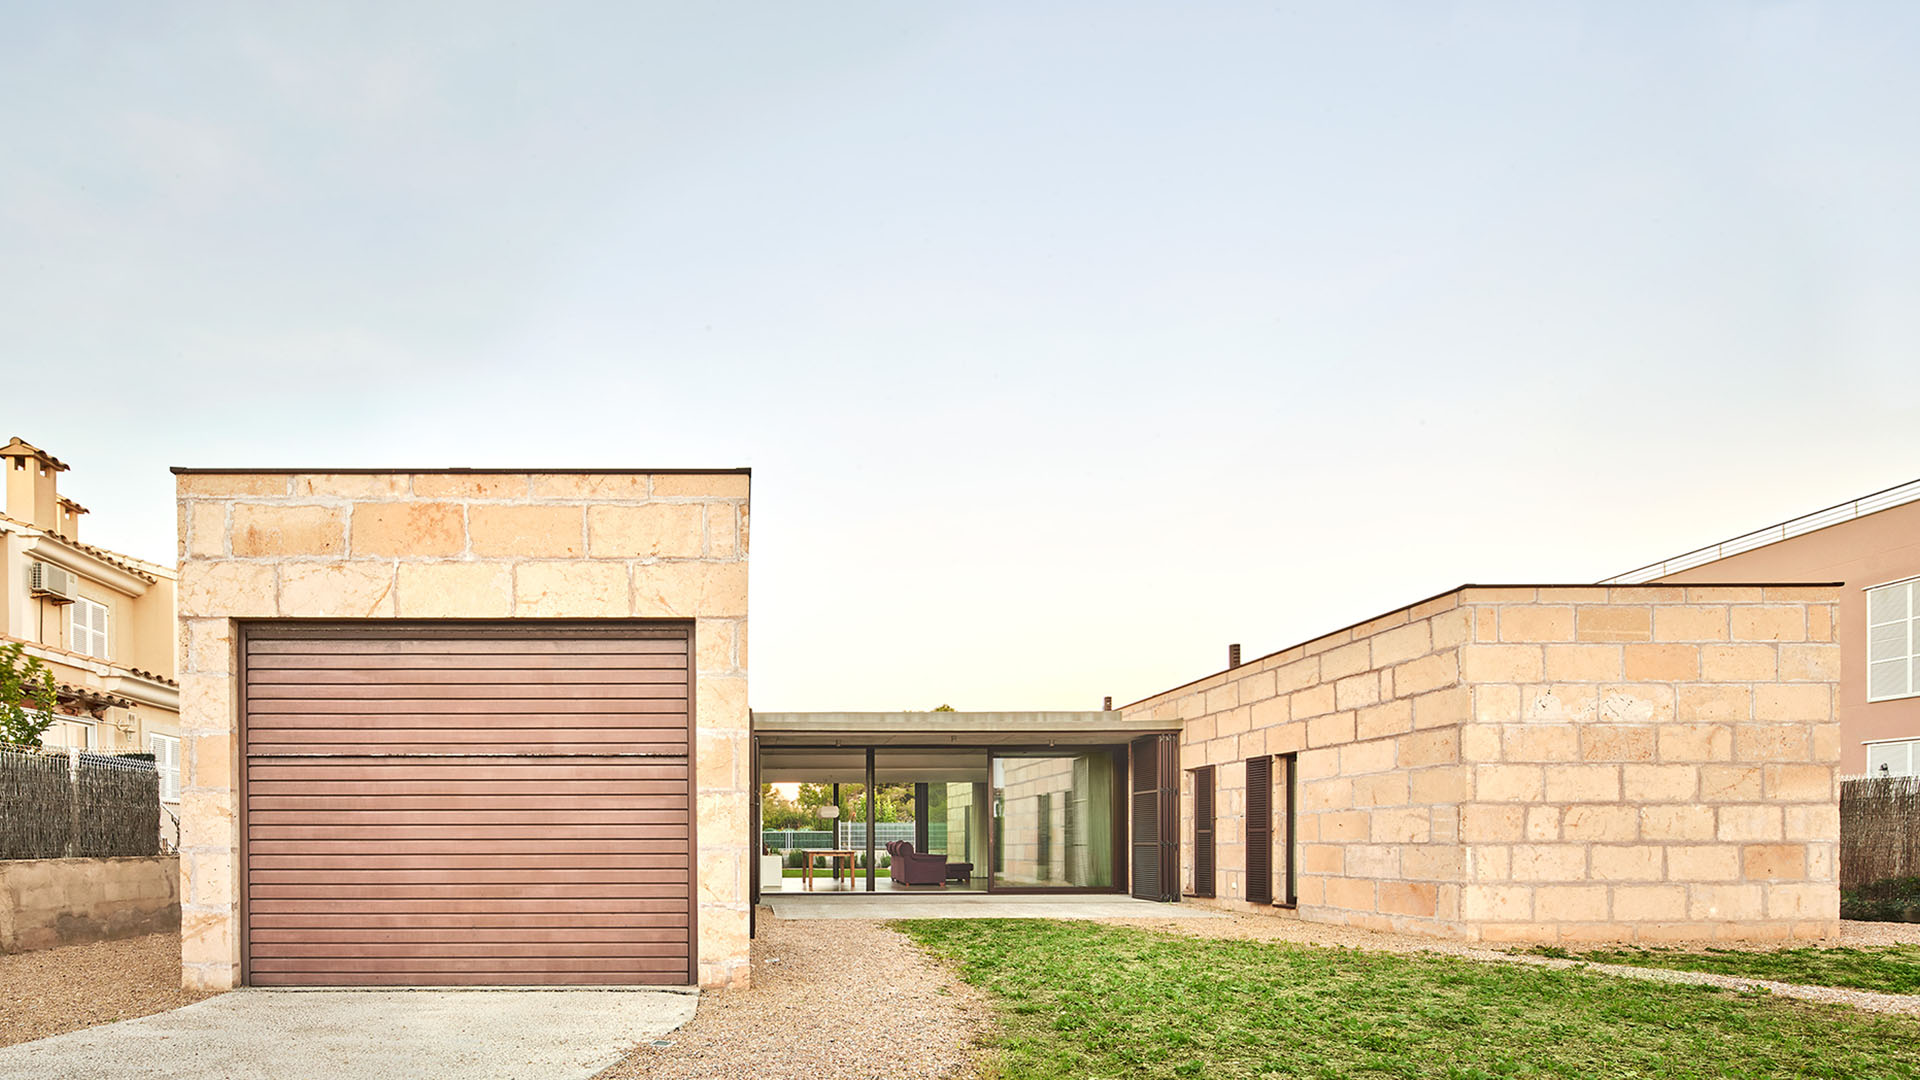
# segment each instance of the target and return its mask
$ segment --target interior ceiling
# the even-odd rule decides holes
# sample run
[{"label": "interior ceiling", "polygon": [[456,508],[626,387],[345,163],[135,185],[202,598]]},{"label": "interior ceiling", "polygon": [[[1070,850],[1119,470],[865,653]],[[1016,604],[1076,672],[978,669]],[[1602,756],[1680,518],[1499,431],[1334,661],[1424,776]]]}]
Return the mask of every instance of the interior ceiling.
[{"label": "interior ceiling", "polygon": [[825,732],[769,730],[756,727],[755,734],[762,746],[836,744],[858,752],[867,745],[882,747],[902,745],[914,746],[943,745],[956,748],[1019,747],[1120,745],[1140,736],[1157,732],[1135,730],[1063,731],[900,732],[852,731]]},{"label": "interior ceiling", "polygon": [[[875,774],[877,783],[918,783],[987,782],[988,761],[984,752],[937,750],[883,751],[876,754]],[[761,782],[865,783],[865,751],[762,749],[760,756]]]}]

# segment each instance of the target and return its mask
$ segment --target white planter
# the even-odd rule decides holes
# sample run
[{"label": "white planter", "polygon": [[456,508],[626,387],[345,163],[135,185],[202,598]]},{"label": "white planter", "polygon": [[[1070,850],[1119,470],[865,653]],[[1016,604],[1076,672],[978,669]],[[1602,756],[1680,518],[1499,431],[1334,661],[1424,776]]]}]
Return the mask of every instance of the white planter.
[{"label": "white planter", "polygon": [[784,890],[783,859],[779,854],[761,855],[760,888],[763,893]]}]

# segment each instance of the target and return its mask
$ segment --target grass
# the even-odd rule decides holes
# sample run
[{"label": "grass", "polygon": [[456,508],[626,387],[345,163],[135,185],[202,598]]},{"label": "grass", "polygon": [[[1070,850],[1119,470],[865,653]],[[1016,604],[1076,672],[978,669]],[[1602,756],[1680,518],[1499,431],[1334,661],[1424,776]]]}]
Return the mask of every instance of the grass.
[{"label": "grass", "polygon": [[[782,877],[787,878],[799,878],[803,876],[803,869],[798,867],[784,867]],[[829,878],[833,876],[825,865],[815,867],[814,874],[815,878]],[[884,876],[890,874],[890,867],[879,867],[875,869],[877,875]],[[866,872],[866,867],[857,867],[855,871],[856,877],[864,879]],[[841,874],[846,873],[842,867]]]},{"label": "grass", "polygon": [[1203,1077],[1236,1080],[1433,1077],[1448,1080],[1779,1078],[1920,1077],[1920,1022],[1759,995],[1624,979],[1588,972],[1239,940],[1213,940],[1083,922],[1024,920],[915,920],[894,924],[991,996],[1002,1020],[991,1065],[1004,1080]]},{"label": "grass", "polygon": [[1920,994],[1920,945],[1867,948],[1795,948],[1770,951],[1741,951],[1710,948],[1701,952],[1640,948],[1611,948],[1573,952],[1551,948],[1534,948],[1531,953],[1601,963],[1704,972],[1814,986],[1839,987],[1900,994]]}]

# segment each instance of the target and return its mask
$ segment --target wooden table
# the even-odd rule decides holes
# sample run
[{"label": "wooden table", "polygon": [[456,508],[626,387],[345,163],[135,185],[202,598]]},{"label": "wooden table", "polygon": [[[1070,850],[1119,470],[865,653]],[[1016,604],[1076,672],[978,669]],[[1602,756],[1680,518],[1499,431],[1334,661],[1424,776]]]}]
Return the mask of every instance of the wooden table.
[{"label": "wooden table", "polygon": [[838,859],[846,858],[848,889],[852,889],[854,882],[854,864],[857,852],[850,850],[806,850],[803,862],[803,881],[805,890],[813,890],[814,859],[822,856],[830,858],[830,880],[838,880]]}]

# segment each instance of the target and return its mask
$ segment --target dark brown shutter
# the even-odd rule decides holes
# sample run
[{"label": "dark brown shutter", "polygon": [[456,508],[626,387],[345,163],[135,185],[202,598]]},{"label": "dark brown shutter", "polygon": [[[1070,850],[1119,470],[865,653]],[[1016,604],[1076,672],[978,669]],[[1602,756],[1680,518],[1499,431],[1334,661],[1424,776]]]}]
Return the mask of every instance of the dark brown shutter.
[{"label": "dark brown shutter", "polygon": [[1131,794],[1131,895],[1140,899],[1166,903],[1177,899],[1178,877],[1178,747],[1177,735],[1153,735],[1134,740],[1131,746],[1132,775]]},{"label": "dark brown shutter", "polygon": [[1273,899],[1273,759],[1269,755],[1250,759],[1246,762],[1245,897],[1249,902],[1271,904]]},{"label": "dark brown shutter", "polygon": [[1195,873],[1194,896],[1211,898],[1215,896],[1215,770],[1211,765],[1194,770],[1195,843],[1194,858]]},{"label": "dark brown shutter", "polygon": [[753,715],[750,709],[748,735],[750,750],[750,812],[748,826],[749,833],[750,871],[749,937],[757,938],[757,911],[763,886],[760,874],[761,858],[764,848],[763,804],[760,776],[760,759],[758,738],[754,731]]},{"label": "dark brown shutter", "polygon": [[577,631],[503,627],[252,628],[244,644],[244,971],[255,985],[684,984],[694,980],[691,791],[690,637],[684,629]]}]

